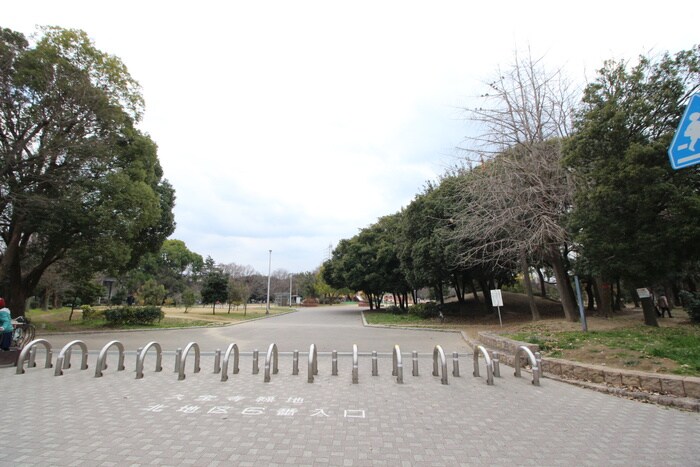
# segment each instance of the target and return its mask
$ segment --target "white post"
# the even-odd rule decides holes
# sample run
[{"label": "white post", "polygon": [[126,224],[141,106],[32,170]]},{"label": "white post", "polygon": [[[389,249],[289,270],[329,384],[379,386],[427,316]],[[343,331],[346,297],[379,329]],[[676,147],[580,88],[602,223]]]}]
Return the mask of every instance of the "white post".
[{"label": "white post", "polygon": [[269,250],[269,262],[268,277],[267,292],[266,313],[267,314],[269,314],[270,310],[270,294],[271,272],[271,254],[272,250]]}]

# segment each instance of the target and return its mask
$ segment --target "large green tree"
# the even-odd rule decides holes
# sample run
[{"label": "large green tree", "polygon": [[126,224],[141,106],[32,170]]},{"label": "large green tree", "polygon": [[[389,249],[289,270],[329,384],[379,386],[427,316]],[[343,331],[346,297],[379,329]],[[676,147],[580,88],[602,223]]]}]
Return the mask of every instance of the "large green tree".
[{"label": "large green tree", "polygon": [[32,45],[22,33],[0,28],[0,236],[2,243],[0,254],[0,289],[15,316],[24,313],[24,304],[49,266],[62,259],[83,271],[118,270],[135,265],[144,253],[157,250],[174,228],[173,214],[174,190],[163,178],[155,143],[133,126],[141,116],[143,101],[138,85],[120,59],[97,49],[84,32],[51,27],[42,29],[42,36]]},{"label": "large green tree", "polygon": [[377,263],[377,240],[373,232],[364,228],[359,234],[349,239],[342,239],[333,251],[332,257],[323,264],[322,272],[324,281],[330,286],[338,289],[346,287],[355,291],[361,291],[365,293],[369,301],[371,310],[379,306],[384,289]]},{"label": "large green tree", "polygon": [[168,295],[175,298],[187,288],[193,286],[204,262],[202,256],[189,250],[183,240],[169,239],[164,241],[160,249],[154,253],[148,253],[142,257],[138,267],[129,272],[127,282],[130,289],[136,289],[135,285],[140,284],[149,279],[154,279],[166,287]]},{"label": "large green tree", "polygon": [[571,226],[590,273],[596,276],[601,286],[601,304],[606,312],[611,301],[609,284],[620,278],[637,287],[663,283],[696,264],[700,255],[700,171],[697,166],[675,171],[671,168],[666,152],[689,95],[700,89],[700,47],[673,55],[666,54],[657,59],[641,57],[638,63],[608,61],[600,71],[597,77],[585,90],[583,104],[576,121],[576,132],[567,148],[566,164],[577,175],[578,187],[575,198],[575,209],[571,215]]},{"label": "large green tree", "polygon": [[229,278],[224,274],[219,271],[212,271],[203,278],[202,288],[200,293],[204,304],[212,304],[212,313],[215,314],[215,309],[217,302],[221,304],[227,301],[229,294],[228,290],[229,284]]}]

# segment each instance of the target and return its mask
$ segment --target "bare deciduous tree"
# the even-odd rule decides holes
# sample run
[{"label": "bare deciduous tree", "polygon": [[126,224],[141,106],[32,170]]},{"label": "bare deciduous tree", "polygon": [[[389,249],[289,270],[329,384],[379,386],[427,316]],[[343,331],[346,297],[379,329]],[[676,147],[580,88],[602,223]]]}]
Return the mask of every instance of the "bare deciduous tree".
[{"label": "bare deciduous tree", "polygon": [[542,258],[554,268],[558,288],[567,319],[576,320],[575,303],[564,262],[562,249],[569,240],[562,218],[571,206],[573,188],[568,175],[560,163],[562,155],[561,139],[569,134],[573,94],[559,71],[548,74],[539,60],[521,60],[516,56],[514,66],[489,84],[491,92],[484,96],[493,107],[468,110],[468,118],[483,125],[485,131],[478,137],[470,139],[468,155],[477,155],[482,164],[465,173],[456,207],[454,236],[472,246],[459,256],[464,264],[488,262],[500,265],[519,263],[525,278],[533,319],[539,319],[539,313],[535,304],[529,279],[529,261]]},{"label": "bare deciduous tree", "polygon": [[465,110],[469,121],[480,125],[481,130],[478,136],[467,138],[464,150],[470,162],[481,162],[515,147],[524,147],[528,152],[533,145],[552,139],[569,137],[572,127],[574,103],[578,94],[568,82],[561,71],[547,72],[542,63],[542,58],[535,60],[530,54],[523,60],[516,52],[513,64],[509,70],[505,71],[499,69],[495,79],[486,84],[490,90],[481,96],[485,106]]}]

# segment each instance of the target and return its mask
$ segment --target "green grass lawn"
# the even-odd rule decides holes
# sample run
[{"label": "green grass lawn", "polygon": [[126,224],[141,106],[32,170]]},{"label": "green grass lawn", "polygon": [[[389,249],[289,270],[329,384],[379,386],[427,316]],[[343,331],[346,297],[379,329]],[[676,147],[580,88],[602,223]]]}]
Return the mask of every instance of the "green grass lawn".
[{"label": "green grass lawn", "polygon": [[539,345],[544,355],[555,357],[562,357],[567,350],[601,347],[623,351],[629,351],[631,361],[637,358],[666,358],[674,361],[681,366],[672,372],[678,374],[700,376],[700,326],[664,327],[659,328],[640,325],[630,328],[604,331],[576,332],[557,332],[527,331],[506,335],[510,338]]}]

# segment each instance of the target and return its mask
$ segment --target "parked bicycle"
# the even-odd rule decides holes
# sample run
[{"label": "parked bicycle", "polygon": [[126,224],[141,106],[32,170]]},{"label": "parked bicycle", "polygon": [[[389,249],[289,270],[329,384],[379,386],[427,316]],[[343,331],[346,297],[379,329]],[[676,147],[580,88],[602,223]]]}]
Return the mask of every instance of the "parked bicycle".
[{"label": "parked bicycle", "polygon": [[34,340],[35,334],[35,327],[30,322],[28,318],[20,316],[13,321],[14,330],[13,333],[11,346],[21,350],[25,345]]}]

